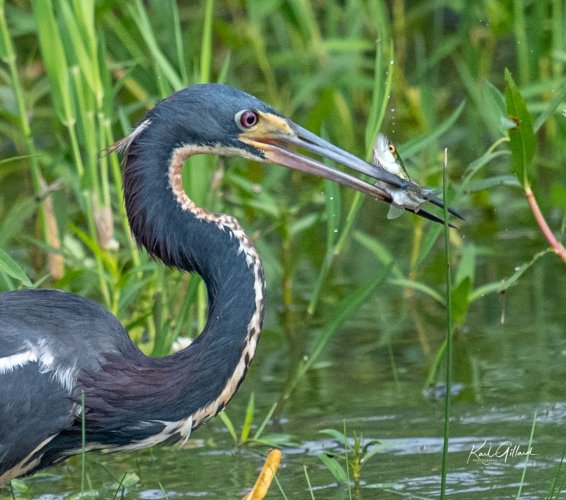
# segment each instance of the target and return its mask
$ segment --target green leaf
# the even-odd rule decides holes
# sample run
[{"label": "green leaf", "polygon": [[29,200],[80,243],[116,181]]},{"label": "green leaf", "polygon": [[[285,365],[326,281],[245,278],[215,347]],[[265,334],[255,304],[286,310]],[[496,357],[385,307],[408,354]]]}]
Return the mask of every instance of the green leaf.
[{"label": "green leaf", "polygon": [[495,293],[499,293],[501,288],[501,280],[496,282],[492,282],[478,287],[472,291],[470,293],[468,297],[468,302],[471,303],[487,295]]},{"label": "green leaf", "polygon": [[509,156],[510,152],[506,150],[492,152],[488,151],[472,162],[466,170],[463,180],[459,183],[458,192],[468,192],[469,188],[468,185],[472,183],[474,178],[485,166],[494,164],[497,159],[504,157]]},{"label": "green leaf", "polygon": [[4,246],[11,238],[18,234],[21,234],[27,222],[37,210],[37,203],[33,198],[30,197],[18,200],[10,207],[8,212],[3,214],[3,219],[0,225],[0,247]]},{"label": "green leaf", "polygon": [[31,287],[33,286],[31,282],[24,271],[4,250],[0,249],[0,271],[18,280],[26,286]]},{"label": "green leaf", "polygon": [[339,431],[338,430],[329,428],[330,429],[323,429],[319,431],[320,434],[324,434],[333,437],[333,438],[341,443],[347,443],[348,439],[344,434]]},{"label": "green leaf", "polygon": [[253,437],[253,440],[259,440],[265,428],[272,416],[277,406],[277,403],[274,403],[268,412],[263,421],[255,433]]},{"label": "green leaf", "polygon": [[501,122],[501,118],[506,116],[505,100],[503,95],[497,87],[487,80],[484,80],[481,85],[480,93],[482,109],[482,116],[494,134],[500,135],[503,131]]},{"label": "green leaf", "polygon": [[49,78],[52,90],[51,95],[55,109],[62,123],[69,125],[74,121],[74,113],[71,96],[69,90],[69,70],[66,55],[58,26],[53,11],[52,0],[33,0],[32,4],[37,24],[37,28],[42,56],[42,60]]},{"label": "green leaf", "polygon": [[528,262],[521,265],[515,268],[515,272],[510,277],[506,279],[500,284],[498,292],[500,293],[508,291],[506,290],[517,283],[519,279],[538,259],[549,253],[552,253],[552,249],[548,248],[534,255],[532,259]]},{"label": "green leaf", "polygon": [[401,278],[399,279],[394,279],[388,280],[388,283],[406,288],[412,289],[423,293],[431,298],[444,307],[446,305],[444,297],[431,287],[424,283],[415,281],[409,279]]},{"label": "green leaf", "polygon": [[435,246],[438,239],[440,235],[443,230],[443,225],[437,224],[425,231],[425,235],[420,247],[420,249],[417,261],[417,268],[428,257]]},{"label": "green leaf", "polygon": [[375,440],[365,446],[364,449],[368,450],[364,455],[361,460],[362,465],[366,463],[374,456],[379,453],[383,452],[387,447],[379,441]]},{"label": "green leaf", "polygon": [[294,238],[304,231],[312,227],[319,221],[320,217],[319,213],[308,213],[303,217],[293,220],[290,226],[289,231],[290,238]]},{"label": "green leaf", "polygon": [[520,183],[516,177],[511,175],[501,175],[497,176],[493,176],[485,179],[481,179],[470,181],[467,186],[465,191],[467,194],[489,190],[495,187],[506,186],[517,187],[521,187]]},{"label": "green leaf", "polygon": [[[95,53],[91,53],[88,48],[92,48],[96,52],[96,44],[92,40],[88,40],[86,30],[81,30],[81,16],[73,11],[69,3],[63,2],[60,5],[69,42],[69,47],[71,47],[74,54],[74,59],[72,64],[78,64],[84,79],[93,94],[100,98],[99,94],[102,92]],[[90,9],[94,9],[92,2],[83,2],[82,3],[83,8],[88,4]]]},{"label": "green leaf", "polygon": [[18,479],[12,479],[10,483],[10,486],[12,490],[16,493],[23,495],[29,493],[30,488],[26,483],[24,480]]},{"label": "green leaf", "polygon": [[[388,37],[383,37],[376,44],[372,98],[365,134],[366,158],[370,158],[374,141],[379,131],[382,127],[383,121],[387,110],[394,72],[391,62],[393,51],[393,41],[391,40],[387,43]],[[384,82],[383,74],[387,75]]]},{"label": "green leaf", "polygon": [[220,412],[218,416],[221,419],[232,438],[235,444],[237,444],[238,440],[238,438],[233,424],[231,420],[225,412]]},{"label": "green leaf", "polygon": [[[164,54],[159,45],[158,41],[143,3],[139,0],[130,5],[130,12],[140,31],[141,36],[144,41],[156,67],[169,84],[171,89],[177,90],[183,87],[183,83],[180,78],[175,69],[171,63]],[[168,94],[171,91],[167,90]]]},{"label": "green leaf", "polygon": [[118,491],[126,489],[132,487],[140,482],[140,477],[134,472],[127,472],[123,474],[123,475],[119,483],[114,484],[113,487],[116,491],[117,496],[116,494],[115,498],[118,498]]},{"label": "green leaf", "polygon": [[285,447],[299,447],[300,445],[298,442],[293,440],[294,436],[288,433],[269,433],[257,439],[253,438],[247,441],[250,444],[255,444],[267,446],[274,448]]},{"label": "green leaf", "polygon": [[531,114],[528,112],[526,104],[509,71],[505,69],[505,77],[507,84],[505,91],[507,112],[510,117],[515,123],[515,127],[509,130],[510,145],[512,156],[512,164],[513,172],[521,182],[524,188],[530,187],[533,175],[532,166],[536,145]]},{"label": "green leaf", "polygon": [[0,0],[0,53],[0,59],[4,60],[7,56],[9,52],[8,46],[11,42],[9,38],[4,7],[4,0]]},{"label": "green leaf", "polygon": [[324,187],[327,223],[326,225],[327,231],[327,250],[331,253],[336,240],[338,231],[340,226],[341,210],[341,203],[340,190],[337,184],[328,180],[324,180]]},{"label": "green leaf", "polygon": [[460,260],[454,281],[456,286],[459,286],[465,279],[469,278],[471,282],[471,286],[473,286],[475,276],[476,264],[476,248],[473,244],[469,244],[462,247]]},{"label": "green leaf", "polygon": [[467,277],[451,290],[453,322],[455,328],[462,326],[464,324],[467,314],[469,306],[469,296],[472,285],[472,278]]},{"label": "green leaf", "polygon": [[337,459],[327,454],[323,453],[319,455],[320,459],[335,479],[341,483],[347,484],[349,481],[347,473]]}]

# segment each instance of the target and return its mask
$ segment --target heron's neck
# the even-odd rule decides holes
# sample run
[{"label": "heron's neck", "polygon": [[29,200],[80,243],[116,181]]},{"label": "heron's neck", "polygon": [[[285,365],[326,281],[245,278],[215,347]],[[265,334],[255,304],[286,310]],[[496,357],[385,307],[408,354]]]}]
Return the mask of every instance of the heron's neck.
[{"label": "heron's neck", "polygon": [[262,265],[256,249],[235,218],[222,214],[210,213],[196,206],[183,189],[181,172],[185,159],[192,154],[210,151],[207,147],[180,146],[171,150],[168,158],[155,151],[147,151],[135,145],[126,152],[124,176],[124,187],[127,212],[134,236],[150,253],[168,265],[199,273],[207,286],[209,301],[208,320],[203,331],[188,348],[169,358],[164,358],[160,369],[167,371],[169,366],[174,367],[167,375],[176,381],[167,380],[168,387],[179,387],[178,394],[170,395],[176,402],[179,415],[192,418],[193,427],[221,410],[228,402],[245,376],[246,370],[254,355],[262,324],[264,301],[264,282]]}]

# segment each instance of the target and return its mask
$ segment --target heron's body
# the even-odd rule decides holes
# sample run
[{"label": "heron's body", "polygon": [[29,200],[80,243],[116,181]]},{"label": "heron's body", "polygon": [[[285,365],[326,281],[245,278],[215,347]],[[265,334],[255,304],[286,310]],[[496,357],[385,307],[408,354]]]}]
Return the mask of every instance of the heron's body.
[{"label": "heron's body", "polygon": [[[134,237],[153,257],[182,270],[200,273],[207,287],[209,301],[208,320],[202,333],[185,350],[163,358],[148,358],[132,343],[119,321],[100,305],[76,295],[55,290],[31,290],[0,293],[0,486],[15,478],[59,462],[81,450],[81,427],[84,409],[86,449],[133,450],[188,437],[190,431],[223,409],[237,390],[254,355],[262,324],[265,288],[261,263],[254,246],[233,216],[210,213],[195,205],[182,189],[181,170],[185,159],[192,154],[211,153],[274,162],[329,178],[391,203],[387,185],[373,186],[284,148],[280,144],[299,146],[390,183],[397,190],[416,186],[349,155],[291,122],[254,97],[230,87],[212,84],[188,87],[158,104],[131,134],[118,143],[116,148],[123,153],[126,209]],[[440,202],[423,191],[421,199],[405,208],[417,212],[425,201]],[[422,215],[437,219],[422,210]]]},{"label": "heron's body", "polygon": [[[235,220],[227,216],[218,216],[220,220],[200,220],[188,214],[178,220],[190,249],[200,242],[220,259],[214,266],[207,266],[204,258],[197,269],[205,278],[209,294],[209,319],[205,329],[188,349],[164,358],[148,358],[132,342],[118,320],[99,304],[76,295],[54,290],[29,290],[0,293],[0,400],[10,404],[0,404],[0,484],[14,477],[57,462],[80,451],[82,398],[84,394],[87,419],[86,434],[88,449],[133,450],[187,437],[193,429],[225,407],[239,386],[254,355],[262,321],[264,292],[263,273],[257,253]],[[181,256],[169,257],[179,264]],[[173,211],[184,209],[172,206]]]},{"label": "heron's body", "polygon": [[[90,300],[73,294],[52,290],[30,290],[0,294],[0,367],[2,403],[0,407],[0,471],[4,480],[41,465],[42,459],[50,462],[63,450],[74,450],[81,447],[81,394],[77,393],[77,379],[80,372],[98,373],[107,355],[122,356],[128,359],[139,359],[141,354],[117,320],[100,305]],[[32,452],[39,446],[42,451],[40,456]],[[68,332],[75,332],[71,343]]]}]

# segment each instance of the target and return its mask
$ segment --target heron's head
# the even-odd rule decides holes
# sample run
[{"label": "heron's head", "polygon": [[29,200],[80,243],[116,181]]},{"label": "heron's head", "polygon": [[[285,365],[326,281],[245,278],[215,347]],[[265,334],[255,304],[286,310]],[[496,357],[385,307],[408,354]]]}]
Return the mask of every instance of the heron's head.
[{"label": "heron's head", "polygon": [[[195,152],[232,156],[240,156],[262,162],[269,162],[325,178],[389,203],[394,199],[406,199],[406,209],[437,221],[437,217],[422,209],[422,205],[429,201],[441,207],[443,203],[432,194],[431,190],[424,189],[408,180],[386,170],[380,165],[371,164],[341,149],[303,128],[253,96],[230,86],[218,84],[205,84],[187,87],[160,102],[131,134],[118,143],[118,147],[126,149],[148,130],[153,129],[159,123],[160,133],[148,134],[156,151],[169,142],[170,148],[193,147]],[[319,160],[301,153],[300,149],[374,179],[367,182],[345,171],[326,165]],[[398,194],[410,190],[411,196],[403,197]],[[451,213],[458,216],[457,212],[450,208]]]}]

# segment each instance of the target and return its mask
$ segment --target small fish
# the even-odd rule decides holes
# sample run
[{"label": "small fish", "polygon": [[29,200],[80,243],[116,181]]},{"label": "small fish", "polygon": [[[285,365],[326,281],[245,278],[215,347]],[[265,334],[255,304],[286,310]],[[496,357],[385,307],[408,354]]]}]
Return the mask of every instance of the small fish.
[{"label": "small fish", "polygon": [[[396,148],[390,141],[386,135],[379,133],[374,144],[372,162],[376,167],[380,167],[389,172],[407,181],[411,180],[408,174],[402,159]],[[421,192],[409,189],[395,189],[381,181],[375,183],[388,192],[391,197],[391,203],[387,218],[393,219],[398,217],[404,213],[404,208],[409,208],[417,212],[425,202]]]},{"label": "small fish", "polygon": [[386,135],[379,133],[374,144],[372,159],[372,163],[375,165],[381,165],[386,170],[406,180],[410,180],[410,178],[403,162],[395,146],[391,142]]}]

